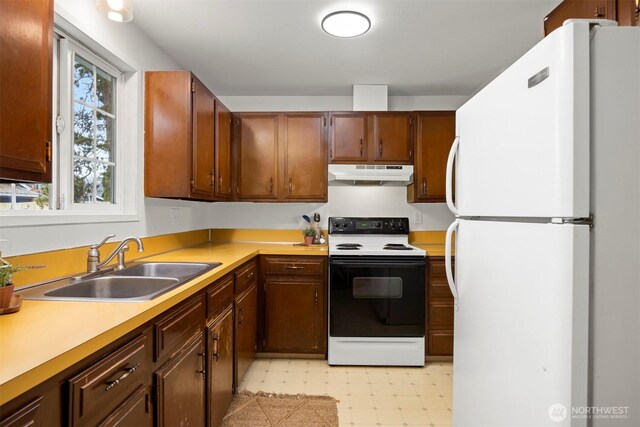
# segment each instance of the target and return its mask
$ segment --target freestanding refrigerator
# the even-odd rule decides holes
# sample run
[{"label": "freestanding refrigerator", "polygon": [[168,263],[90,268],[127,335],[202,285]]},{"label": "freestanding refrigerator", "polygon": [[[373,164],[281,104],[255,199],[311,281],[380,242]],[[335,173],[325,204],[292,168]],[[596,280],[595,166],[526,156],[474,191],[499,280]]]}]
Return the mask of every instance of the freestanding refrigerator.
[{"label": "freestanding refrigerator", "polygon": [[[446,250],[447,275],[455,301],[453,400],[453,426],[640,426],[640,151],[640,28],[619,28],[610,21],[570,21],[549,35],[456,111],[457,135],[448,160],[447,203],[457,218],[447,231]],[[452,236],[455,231],[455,274],[451,269]],[[452,194],[455,174],[455,201]]]}]

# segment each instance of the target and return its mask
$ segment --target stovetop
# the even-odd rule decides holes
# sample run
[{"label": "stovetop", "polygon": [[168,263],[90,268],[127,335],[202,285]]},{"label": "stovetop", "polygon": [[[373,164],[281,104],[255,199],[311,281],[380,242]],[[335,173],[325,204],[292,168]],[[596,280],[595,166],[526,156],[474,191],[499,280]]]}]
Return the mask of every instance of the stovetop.
[{"label": "stovetop", "polygon": [[349,217],[331,217],[329,221],[329,255],[396,256],[426,256],[426,251],[408,244],[409,225],[408,218],[371,218]]}]

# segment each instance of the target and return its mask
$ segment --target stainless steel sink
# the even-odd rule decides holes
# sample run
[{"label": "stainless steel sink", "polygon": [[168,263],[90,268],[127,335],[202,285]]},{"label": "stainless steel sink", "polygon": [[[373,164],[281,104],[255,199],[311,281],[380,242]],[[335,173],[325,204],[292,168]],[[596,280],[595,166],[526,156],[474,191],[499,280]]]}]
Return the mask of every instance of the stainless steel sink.
[{"label": "stainless steel sink", "polygon": [[210,269],[210,264],[202,263],[170,263],[151,262],[132,266],[119,271],[115,271],[109,274],[115,276],[129,276],[160,277],[168,277],[180,279],[186,277],[191,277],[209,269]]},{"label": "stainless steel sink", "polygon": [[190,263],[186,262],[178,263],[149,262],[136,264],[121,270],[110,270],[93,273],[83,277],[67,278],[33,286],[16,291],[25,299],[32,300],[89,301],[126,302],[149,301],[175,288],[200,275],[221,265],[221,263]]},{"label": "stainless steel sink", "polygon": [[176,278],[154,277],[120,277],[109,276],[105,277],[100,277],[84,280],[44,293],[45,296],[56,297],[92,299],[141,299],[148,300],[175,287],[180,281]]}]

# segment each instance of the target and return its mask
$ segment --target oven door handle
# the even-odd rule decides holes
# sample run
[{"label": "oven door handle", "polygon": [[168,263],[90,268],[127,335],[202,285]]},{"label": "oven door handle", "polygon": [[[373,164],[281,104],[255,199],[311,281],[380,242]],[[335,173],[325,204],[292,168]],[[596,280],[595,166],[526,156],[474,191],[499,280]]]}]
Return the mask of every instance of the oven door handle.
[{"label": "oven door handle", "polygon": [[458,301],[459,297],[458,290],[456,284],[454,280],[452,268],[452,235],[454,231],[457,231],[460,223],[459,219],[456,219],[449,227],[446,232],[445,249],[445,268],[447,280],[449,287],[454,298],[454,303],[457,311],[458,305]]},{"label": "oven door handle", "polygon": [[410,261],[376,262],[360,262],[337,260],[331,260],[329,265],[333,266],[363,267],[421,267],[427,264],[423,261]]}]

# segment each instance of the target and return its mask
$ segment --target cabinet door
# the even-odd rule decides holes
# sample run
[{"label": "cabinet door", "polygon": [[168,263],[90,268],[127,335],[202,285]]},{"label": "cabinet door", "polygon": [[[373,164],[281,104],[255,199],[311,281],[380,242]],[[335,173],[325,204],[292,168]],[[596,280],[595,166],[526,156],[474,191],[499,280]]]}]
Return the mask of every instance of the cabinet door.
[{"label": "cabinet door", "polygon": [[445,202],[445,180],[447,157],[455,136],[455,111],[437,111],[435,112],[421,112],[416,114],[416,123],[414,183],[408,187],[408,201],[413,202]]},{"label": "cabinet door", "polygon": [[312,113],[310,114],[287,114],[282,117],[281,128],[281,135],[284,155],[283,160],[283,172],[282,189],[283,199],[326,202],[327,194],[327,155],[325,133],[326,118],[323,113]]},{"label": "cabinet door", "polygon": [[205,353],[203,336],[200,332],[196,338],[186,345],[178,354],[173,357],[158,370],[154,374],[154,378],[157,396],[156,401],[156,420],[159,427],[167,426],[205,426]]},{"label": "cabinet door", "polygon": [[619,25],[624,26],[640,26],[640,0],[617,0],[617,11],[617,18]]},{"label": "cabinet door", "polygon": [[322,280],[312,280],[306,281],[269,278],[265,283],[265,351],[323,352],[323,325],[322,321],[323,291]]},{"label": "cabinet door", "polygon": [[241,114],[240,117],[237,166],[237,199],[242,200],[272,200],[278,198],[277,184],[278,134],[278,114]]},{"label": "cabinet door", "polygon": [[215,196],[219,199],[228,199],[231,195],[231,130],[232,120],[230,111],[221,103],[216,100],[215,105],[215,112],[216,116],[215,123],[215,175],[214,179],[215,185]]},{"label": "cabinet door", "polygon": [[0,2],[0,14],[2,21],[0,28],[0,94],[0,142],[2,149],[0,153],[0,179],[43,182],[51,182],[52,105],[53,17],[53,0],[4,1]]},{"label": "cabinet door", "polygon": [[235,314],[236,334],[235,338],[236,354],[235,389],[239,385],[249,367],[255,358],[256,349],[257,327],[257,289],[256,285],[252,285],[249,289],[237,299],[236,304]]},{"label": "cabinet door", "polygon": [[212,93],[197,78],[192,77],[192,124],[193,128],[192,135],[192,186],[191,191],[193,196],[197,198],[212,199],[214,194],[214,124],[215,120],[214,105],[215,99]]},{"label": "cabinet door", "polygon": [[609,19],[616,20],[615,0],[565,0],[548,15],[544,18],[544,31],[546,36],[557,28],[561,26],[566,19]]},{"label": "cabinet door", "polygon": [[214,427],[220,425],[233,397],[233,310],[231,306],[226,310],[208,327],[208,392],[209,426]]},{"label": "cabinet door", "polygon": [[329,129],[329,140],[330,148],[329,159],[331,163],[351,163],[366,162],[368,153],[367,128],[366,113],[332,113],[329,120],[330,124]]},{"label": "cabinet door", "polygon": [[144,158],[145,166],[144,175],[145,197],[189,198],[192,187],[191,182],[193,173],[191,154],[193,146],[192,141],[192,74],[188,71],[159,71],[145,73],[145,143]]},{"label": "cabinet door", "polygon": [[388,113],[371,113],[368,117],[368,123],[370,139],[370,147],[373,153],[372,160],[381,163],[410,164],[412,160],[411,113],[400,112],[396,113]]}]

